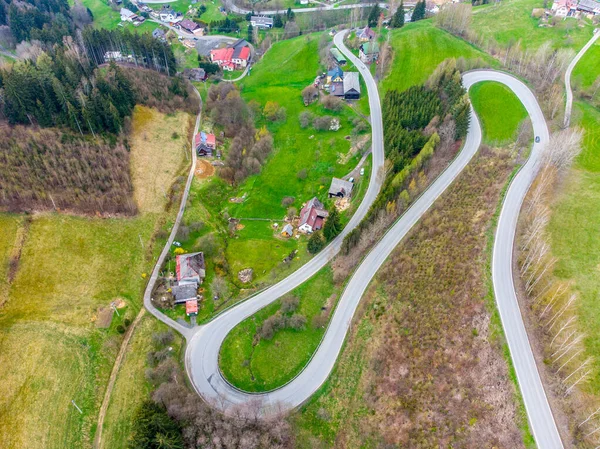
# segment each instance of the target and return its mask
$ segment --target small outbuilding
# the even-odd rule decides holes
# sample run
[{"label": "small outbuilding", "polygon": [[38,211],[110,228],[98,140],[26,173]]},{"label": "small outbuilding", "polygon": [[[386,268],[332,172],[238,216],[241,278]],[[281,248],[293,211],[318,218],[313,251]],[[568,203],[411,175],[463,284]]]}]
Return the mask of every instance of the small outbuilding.
[{"label": "small outbuilding", "polygon": [[346,58],[343,55],[337,48],[331,48],[330,51],[333,58],[338,65],[345,65],[347,62]]},{"label": "small outbuilding", "polygon": [[281,235],[285,237],[289,237],[293,236],[293,227],[292,225],[288,223],[283,228],[281,232]]},{"label": "small outbuilding", "polygon": [[333,178],[328,194],[330,198],[334,197],[343,198],[350,196],[353,188],[353,183],[339,178]]},{"label": "small outbuilding", "polygon": [[356,100],[360,98],[360,85],[359,76],[358,72],[346,72],[344,76],[343,84],[344,98],[347,100]]},{"label": "small outbuilding", "polygon": [[198,311],[198,302],[195,298],[194,300],[190,300],[186,302],[186,315],[188,316],[197,315]]}]

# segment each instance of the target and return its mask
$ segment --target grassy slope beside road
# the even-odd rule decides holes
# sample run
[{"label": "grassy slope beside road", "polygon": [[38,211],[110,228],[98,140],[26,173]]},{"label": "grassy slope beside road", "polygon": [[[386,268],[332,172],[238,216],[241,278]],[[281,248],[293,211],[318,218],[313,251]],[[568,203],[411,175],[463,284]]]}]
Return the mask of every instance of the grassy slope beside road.
[{"label": "grassy slope beside road", "polygon": [[441,62],[448,58],[457,58],[462,57],[470,60],[480,58],[485,61],[492,63],[492,59],[480,50],[442,30],[435,27],[428,21],[409,23],[401,29],[392,31],[390,43],[394,51],[393,61],[389,74],[381,83],[380,88],[382,95],[390,89],[404,90],[411,86],[423,83]]},{"label": "grassy slope beside road", "polygon": [[[4,368],[0,373],[0,446],[7,449],[28,447],[71,448],[89,447],[93,438],[96,416],[111,368],[122,338],[115,328],[126,318],[133,319],[141,304],[141,292],[146,282],[141,275],[151,267],[160,243],[152,244],[154,233],[169,220],[168,213],[145,213],[131,219],[115,218],[106,219],[77,217],[47,213],[34,216],[25,240],[17,274],[8,293],[8,301],[0,311],[0,363]],[[132,160],[145,159],[145,152],[151,152],[156,159],[171,151],[177,151],[181,158],[167,159],[164,168],[174,175],[184,162],[179,143],[170,134],[188,123],[187,117],[176,128],[163,135],[163,141],[150,145],[132,145]],[[111,301],[122,299],[125,305],[113,319],[108,329],[97,328],[95,322],[99,316],[99,309],[109,307]],[[155,173],[147,170],[144,177],[134,178],[136,189],[153,181]],[[74,399],[83,412],[79,413],[70,403]],[[1,215],[1,224],[10,219],[15,216]],[[134,130],[138,115],[136,110],[133,121]],[[157,127],[165,126],[162,122],[153,125]]]},{"label": "grassy slope beside road", "polygon": [[578,51],[591,37],[593,28],[588,21],[584,27],[578,27],[576,19],[558,20],[556,26],[539,27],[540,19],[533,18],[531,14],[534,8],[543,8],[544,0],[504,0],[500,3],[476,8],[472,23],[472,29],[483,36],[492,38],[504,46],[521,40],[521,47],[534,49],[539,47],[548,40],[554,48],[563,48],[568,47]]},{"label": "grassy slope beside road", "polygon": [[575,114],[581,118],[573,121],[585,130],[583,150],[564,182],[560,196],[554,204],[548,229],[551,239],[552,252],[559,260],[554,273],[558,278],[574,281],[574,289],[580,296],[578,303],[578,318],[579,326],[586,335],[585,342],[586,352],[595,358],[593,375],[590,381],[581,388],[596,395],[600,395],[600,362],[597,357],[600,352],[600,306],[598,302],[600,279],[600,231],[598,225],[600,221],[600,136],[597,128],[600,121],[600,111],[584,103],[575,103]]},{"label": "grassy slope beside road", "polygon": [[325,331],[324,327],[315,327],[312,322],[313,318],[321,314],[325,307],[330,314],[338,292],[334,286],[331,268],[327,266],[311,279],[290,293],[300,299],[299,308],[293,313],[299,313],[308,319],[305,329],[299,330],[288,328],[276,332],[271,340],[260,339],[257,334],[264,320],[281,309],[281,299],[275,302],[241,323],[225,339],[220,354],[220,362],[225,378],[234,385],[246,391],[266,391],[279,387],[299,373],[306,364],[316,349]]},{"label": "grassy slope beside road", "polygon": [[597,40],[588,50],[574,68],[572,76],[572,83],[574,88],[587,88],[591,86],[600,74],[600,40]]},{"label": "grassy slope beside road", "polygon": [[480,116],[482,126],[484,142],[493,145],[501,145],[513,141],[521,123],[527,116],[527,112],[522,104],[509,88],[499,83],[491,82],[475,84],[470,91],[470,96],[473,106]]}]

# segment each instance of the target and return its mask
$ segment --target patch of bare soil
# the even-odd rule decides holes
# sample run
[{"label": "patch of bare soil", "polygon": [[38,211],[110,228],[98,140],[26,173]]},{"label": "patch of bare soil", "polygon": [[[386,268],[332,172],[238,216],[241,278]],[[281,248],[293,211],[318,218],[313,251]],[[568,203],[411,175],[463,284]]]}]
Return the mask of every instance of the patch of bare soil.
[{"label": "patch of bare soil", "polygon": [[198,159],[196,164],[195,175],[197,179],[205,179],[210,177],[214,175],[215,171],[215,167],[211,163],[204,159]]},{"label": "patch of bare soil", "polygon": [[113,313],[114,315],[114,310],[110,307],[100,307],[97,312],[95,319],[95,324],[97,328],[105,329],[109,327],[112,321]]},{"label": "patch of bare soil", "polygon": [[505,155],[483,150],[394,252],[366,294],[365,318],[374,328],[362,357],[364,365],[357,389],[339,420],[346,422],[336,439],[336,447],[361,447],[368,442],[370,446],[414,448],[435,447],[476,448],[522,448],[523,440],[519,429],[520,419],[515,401],[516,389],[511,381],[499,341],[490,337],[490,311],[485,301],[486,293],[487,230],[512,164]]}]

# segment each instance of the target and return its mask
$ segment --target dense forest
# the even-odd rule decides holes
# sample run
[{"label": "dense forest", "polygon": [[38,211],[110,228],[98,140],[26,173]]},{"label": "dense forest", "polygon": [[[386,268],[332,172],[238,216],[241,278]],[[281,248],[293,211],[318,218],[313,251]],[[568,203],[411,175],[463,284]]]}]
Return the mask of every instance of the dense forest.
[{"label": "dense forest", "polygon": [[18,211],[42,209],[57,209],[88,213],[132,214],[136,212],[132,196],[127,138],[130,117],[136,104],[143,104],[168,113],[180,110],[197,113],[198,101],[190,85],[179,76],[164,76],[174,59],[171,49],[160,42],[152,46],[153,51],[160,51],[166,65],[162,66],[146,56],[133,59],[133,63],[122,67],[113,62],[99,67],[104,60],[87,57],[89,53],[111,48],[125,48],[142,53],[150,50],[146,38],[124,32],[92,31],[84,34],[83,43],[79,44],[67,35],[60,44],[46,45],[35,58],[21,60],[0,69],[0,191],[0,207],[5,210]]},{"label": "dense forest", "polygon": [[383,102],[383,120],[387,167],[386,179],[382,190],[365,218],[358,227],[347,235],[344,241],[343,250],[346,254],[359,243],[363,231],[376,221],[380,213],[385,212],[390,204],[394,204],[404,190],[410,177],[406,175],[406,170],[415,156],[421,152],[428,155],[433,154],[434,148],[440,141],[438,134],[444,139],[460,140],[466,135],[469,124],[469,103],[466,91],[462,85],[461,75],[452,59],[440,65],[423,86],[412,87],[404,91],[391,90],[386,93]]},{"label": "dense forest", "polygon": [[15,1],[0,0],[0,26],[8,26],[11,34],[16,43],[24,41],[35,40],[49,44],[60,43],[65,36],[73,36],[76,28],[90,22],[92,18],[90,11],[82,6],[75,6],[71,9],[67,0],[23,0]]}]

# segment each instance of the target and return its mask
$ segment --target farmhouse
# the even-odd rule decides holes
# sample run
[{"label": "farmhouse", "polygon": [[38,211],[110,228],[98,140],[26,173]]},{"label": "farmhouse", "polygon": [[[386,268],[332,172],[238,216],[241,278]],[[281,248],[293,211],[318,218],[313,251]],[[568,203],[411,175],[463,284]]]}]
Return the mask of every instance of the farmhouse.
[{"label": "farmhouse", "polygon": [[195,140],[194,144],[198,156],[203,156],[208,157],[212,156],[214,151],[216,147],[216,139],[214,134],[210,133],[206,133],[202,131],[195,136]]},{"label": "farmhouse", "polygon": [[273,18],[269,17],[261,16],[251,16],[250,22],[253,27],[264,28],[262,29],[272,28],[273,26]]},{"label": "farmhouse", "polygon": [[336,66],[335,68],[327,72],[327,84],[336,83],[342,83],[343,81],[343,76],[344,74],[341,68]]},{"label": "farmhouse", "polygon": [[183,19],[183,15],[181,13],[177,12],[171,7],[168,5],[163,5],[161,10],[158,11],[158,17],[161,21],[170,23],[174,23],[179,22]]},{"label": "farmhouse", "polygon": [[322,228],[324,221],[328,214],[323,205],[315,196],[303,207],[300,213],[299,231],[307,233],[311,233]]},{"label": "farmhouse", "polygon": [[331,48],[330,51],[333,58],[335,62],[339,65],[345,65],[347,61],[340,51],[336,48]]},{"label": "farmhouse", "polygon": [[356,35],[360,42],[367,42],[373,40],[375,37],[375,33],[371,28],[367,27],[363,28],[365,29],[358,30]]},{"label": "farmhouse", "polygon": [[359,56],[361,61],[367,64],[369,64],[377,60],[379,55],[379,47],[376,41],[372,41],[364,43],[360,46],[359,52]]},{"label": "farmhouse", "polygon": [[120,13],[121,17],[121,21],[133,23],[134,26],[138,26],[145,21],[145,18],[137,15],[128,9],[124,8],[121,8]]},{"label": "farmhouse", "polygon": [[204,34],[204,30],[199,24],[188,19],[183,19],[179,24],[181,28],[182,29],[187,32],[198,36],[203,36]]},{"label": "farmhouse", "polygon": [[350,196],[353,188],[353,183],[345,180],[333,177],[333,179],[328,193],[330,198],[335,197],[343,198]]},{"label": "farmhouse", "polygon": [[358,72],[346,72],[343,82],[343,86],[344,98],[347,100],[355,100],[360,98],[360,87],[359,76]]},{"label": "farmhouse", "polygon": [[577,10],[577,0],[555,0],[552,6],[552,10],[556,16],[561,17],[567,17],[575,15]]},{"label": "farmhouse", "polygon": [[211,50],[210,53],[211,62],[218,64],[223,70],[233,71],[235,69],[241,69],[246,68],[250,60],[251,52],[248,44],[244,39],[240,39],[233,44],[224,48]]},{"label": "farmhouse", "polygon": [[178,255],[176,258],[176,274],[178,285],[193,284],[201,285],[205,277],[205,265],[204,254],[201,252]]},{"label": "farmhouse", "polygon": [[166,40],[166,36],[164,31],[162,29],[158,28],[156,28],[152,33],[153,38],[163,41]]},{"label": "farmhouse", "polygon": [[600,2],[593,0],[579,0],[577,7],[578,10],[585,14],[592,15],[596,15],[600,14]]}]

